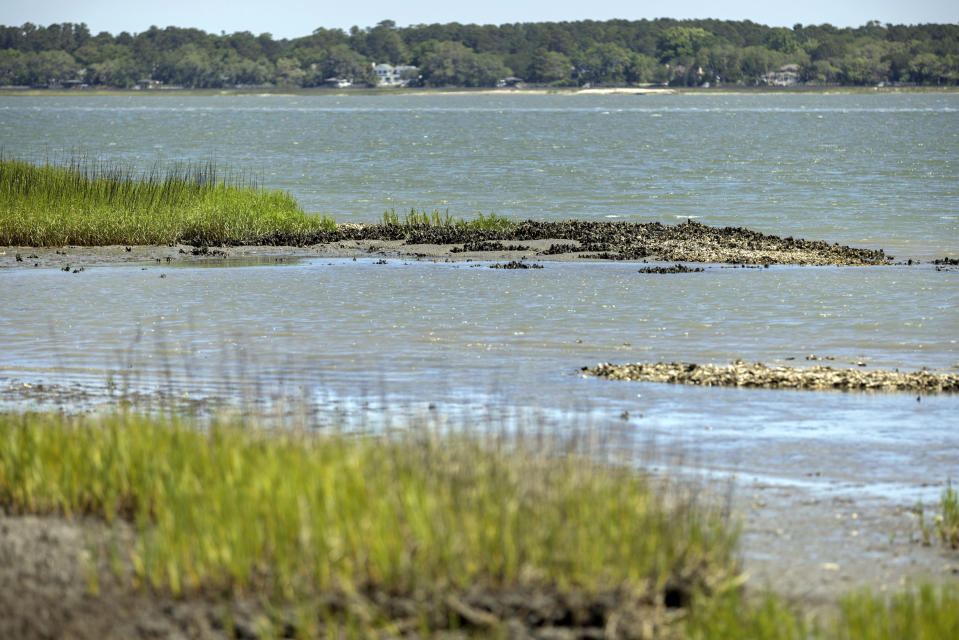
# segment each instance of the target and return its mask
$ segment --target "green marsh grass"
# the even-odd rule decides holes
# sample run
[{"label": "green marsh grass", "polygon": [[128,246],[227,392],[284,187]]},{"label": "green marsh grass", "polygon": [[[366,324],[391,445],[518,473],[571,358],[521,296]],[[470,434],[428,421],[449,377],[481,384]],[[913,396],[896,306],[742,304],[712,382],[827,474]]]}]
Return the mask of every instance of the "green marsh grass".
[{"label": "green marsh grass", "polygon": [[635,470],[552,448],[548,453],[519,438],[426,433],[363,436],[242,427],[233,423],[214,423],[202,428],[185,421],[128,415],[68,418],[44,414],[0,414],[0,504],[7,512],[88,516],[134,523],[138,534],[128,557],[139,585],[174,593],[266,593],[275,601],[303,601],[324,593],[386,592],[430,599],[480,586],[492,590],[542,586],[580,594],[625,593],[646,602],[661,600],[666,589],[718,589],[737,580],[736,531],[725,519],[720,505],[695,504],[695,498],[677,491],[668,494]]},{"label": "green marsh grass", "polygon": [[951,485],[951,480],[947,480],[946,486],[942,491],[940,503],[941,514],[934,516],[931,526],[926,520],[922,502],[917,505],[916,511],[919,517],[919,524],[924,544],[929,545],[933,536],[937,537],[941,543],[953,549],[959,549],[959,492]]},{"label": "green marsh grass", "polygon": [[393,208],[383,213],[383,225],[406,227],[453,227],[476,230],[508,231],[517,227],[516,223],[506,218],[492,214],[486,215],[479,213],[476,218],[468,220],[461,218],[455,218],[450,214],[448,209],[442,213],[436,208],[431,214],[424,210],[418,211],[414,207],[409,212],[400,217]]},{"label": "green marsh grass", "polygon": [[921,584],[897,593],[883,594],[867,590],[856,591],[839,598],[837,612],[812,614],[800,604],[770,593],[749,598],[742,592],[729,590],[695,602],[686,624],[684,637],[694,640],[728,639],[775,640],[934,640],[957,637],[959,630],[959,585],[934,586],[930,584]]},{"label": "green marsh grass", "polygon": [[885,596],[868,591],[861,591],[842,598],[840,602],[841,613],[833,628],[834,633],[828,637],[844,640],[894,640],[907,638],[911,640],[934,640],[959,637],[959,585],[955,584],[940,587],[924,584],[912,590]]},{"label": "green marsh grass", "polygon": [[0,245],[37,246],[188,243],[195,244],[217,244],[242,241],[273,232],[298,233],[336,228],[332,219],[305,214],[288,193],[262,189],[252,180],[233,182],[218,175],[215,164],[179,164],[162,171],[158,166],[143,174],[116,165],[78,159],[58,164],[35,165],[0,156]]}]

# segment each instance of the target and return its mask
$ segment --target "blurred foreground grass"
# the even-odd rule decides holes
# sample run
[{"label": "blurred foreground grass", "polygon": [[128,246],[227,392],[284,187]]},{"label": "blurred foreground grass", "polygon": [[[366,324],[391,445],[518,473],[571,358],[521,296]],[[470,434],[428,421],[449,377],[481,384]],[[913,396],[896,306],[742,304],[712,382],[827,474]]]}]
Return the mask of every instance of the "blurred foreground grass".
[{"label": "blurred foreground grass", "polygon": [[651,480],[632,467],[597,459],[555,439],[416,431],[361,435],[256,428],[229,421],[201,425],[185,420],[128,414],[70,418],[48,414],[0,413],[0,506],[9,513],[55,514],[131,522],[137,535],[120,553],[136,586],[175,595],[228,598],[252,594],[278,607],[295,605],[303,636],[325,635],[344,627],[357,637],[403,634],[400,617],[411,618],[420,636],[450,628],[472,629],[476,635],[511,636],[506,617],[521,615],[532,626],[533,603],[548,599],[555,618],[540,623],[602,630],[604,637],[777,638],[946,638],[959,628],[959,589],[925,587],[887,599],[862,592],[843,599],[839,616],[815,619],[777,596],[745,597],[736,559],[736,529],[723,514],[723,506],[671,483]]}]

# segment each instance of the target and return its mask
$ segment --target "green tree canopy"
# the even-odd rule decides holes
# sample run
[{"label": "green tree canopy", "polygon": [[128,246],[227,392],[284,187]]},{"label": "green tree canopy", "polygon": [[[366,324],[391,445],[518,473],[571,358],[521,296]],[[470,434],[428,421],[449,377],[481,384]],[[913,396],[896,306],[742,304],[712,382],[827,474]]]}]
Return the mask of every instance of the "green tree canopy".
[{"label": "green tree canopy", "polygon": [[672,59],[695,56],[699,49],[707,43],[711,37],[710,33],[703,29],[698,27],[674,26],[664,30],[659,39],[658,50],[660,59],[665,62]]},{"label": "green tree canopy", "polygon": [[586,83],[604,82],[621,83],[625,82],[633,61],[633,54],[624,48],[613,43],[601,43],[593,45],[579,53],[574,58],[577,78],[581,84]]},{"label": "green tree canopy", "polygon": [[430,53],[426,55],[421,65],[421,73],[424,83],[430,86],[492,87],[500,80],[511,75],[511,71],[506,67],[497,56],[490,54],[478,54],[468,47],[458,42],[438,42]]},{"label": "green tree canopy", "polygon": [[555,51],[549,51],[544,48],[540,48],[533,55],[529,70],[529,81],[544,83],[561,83],[569,81],[574,67],[569,57],[562,53]]},{"label": "green tree canopy", "polygon": [[81,68],[74,58],[68,52],[57,50],[48,50],[38,53],[27,60],[27,65],[28,80],[30,84],[39,85],[55,84],[63,81],[76,79]]},{"label": "green tree canopy", "polygon": [[395,28],[395,24],[391,21],[383,21],[366,34],[363,52],[366,56],[375,62],[386,62],[394,65],[405,63],[409,58],[409,49]]}]

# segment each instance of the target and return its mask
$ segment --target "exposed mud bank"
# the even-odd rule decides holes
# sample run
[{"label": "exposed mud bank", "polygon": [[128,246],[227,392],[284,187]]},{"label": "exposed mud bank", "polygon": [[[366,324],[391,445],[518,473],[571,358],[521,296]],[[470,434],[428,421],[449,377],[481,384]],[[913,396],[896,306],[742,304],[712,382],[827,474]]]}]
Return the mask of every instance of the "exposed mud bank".
[{"label": "exposed mud bank", "polygon": [[[94,519],[73,519],[55,516],[6,516],[0,509],[0,637],[24,640],[67,638],[77,640],[136,638],[191,638],[330,637],[347,634],[346,620],[388,622],[381,637],[418,637],[422,622],[437,630],[448,629],[449,638],[477,637],[504,631],[514,638],[604,638],[629,640],[647,637],[667,637],[689,601],[693,589],[708,589],[706,569],[682,575],[661,587],[650,585],[644,593],[620,589],[591,591],[536,582],[511,587],[475,585],[465,589],[443,589],[433,594],[369,589],[324,593],[304,606],[272,607],[256,593],[233,595],[202,591],[174,597],[168,593],[133,586],[131,565],[121,550],[132,545],[136,534],[132,526],[120,521],[111,526]],[[303,618],[308,609],[320,615]]]},{"label": "exposed mud bank", "polygon": [[584,372],[600,377],[617,380],[660,382],[708,386],[753,387],[791,389],[859,391],[894,391],[928,393],[959,392],[959,374],[934,373],[926,371],[908,372],[884,370],[840,369],[819,365],[808,368],[769,367],[762,363],[748,364],[739,361],[723,366],[686,363],[638,363],[617,365],[604,362],[593,368],[583,367]]},{"label": "exposed mud bank", "polygon": [[[448,252],[531,249],[538,255],[574,254],[580,258],[611,260],[658,260],[676,262],[696,262],[827,265],[867,265],[884,264],[892,259],[881,250],[856,248],[823,242],[768,235],[738,227],[712,227],[692,221],[673,226],[657,223],[596,222],[571,220],[563,222],[544,222],[526,221],[509,230],[481,230],[454,226],[406,225],[342,225],[335,230],[300,234],[276,233],[256,238],[245,244],[296,246],[301,247],[349,241],[401,241],[406,245],[463,245],[450,248]],[[542,241],[555,241],[537,249],[518,245],[506,246],[496,243]]]},{"label": "exposed mud bank", "polygon": [[[380,257],[440,261],[520,261],[534,259],[542,261],[647,261],[709,263],[750,266],[781,264],[800,265],[889,265],[893,258],[878,250],[849,247],[818,241],[779,237],[737,227],[715,228],[691,221],[672,226],[655,223],[595,222],[571,220],[564,222],[524,222],[509,230],[482,230],[454,226],[362,224],[342,224],[335,230],[297,234],[275,233],[224,246],[207,245],[201,238],[190,238],[187,244],[154,246],[54,247],[0,247],[0,268],[58,267],[71,273],[85,265],[126,263],[185,264],[240,259],[281,262],[289,259],[322,257],[337,258]],[[940,271],[954,268],[939,265]]]}]

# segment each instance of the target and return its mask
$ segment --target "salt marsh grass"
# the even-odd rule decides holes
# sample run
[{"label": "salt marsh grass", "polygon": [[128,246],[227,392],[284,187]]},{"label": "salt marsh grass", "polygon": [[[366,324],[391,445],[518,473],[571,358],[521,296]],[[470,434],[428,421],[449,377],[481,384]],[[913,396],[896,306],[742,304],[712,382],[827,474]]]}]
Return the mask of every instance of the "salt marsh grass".
[{"label": "salt marsh grass", "polygon": [[693,591],[718,589],[736,580],[735,533],[718,505],[698,504],[684,492],[659,489],[634,469],[609,464],[518,438],[408,432],[391,436],[320,434],[216,423],[200,428],[184,421],[127,415],[75,418],[33,414],[0,415],[0,505],[10,513],[80,515],[133,522],[139,535],[127,554],[139,585],[174,593],[266,593],[275,601],[301,601],[325,593],[396,593],[433,602],[476,587],[492,590],[549,589],[564,593],[605,594],[654,605],[671,596],[685,601]]},{"label": "salt marsh grass", "polygon": [[391,209],[383,213],[383,224],[394,226],[437,226],[442,227],[455,226],[458,221],[449,213],[448,208],[442,215],[437,208],[431,214],[424,210],[420,212],[413,208],[401,218],[395,211],[395,209]]},{"label": "salt marsh grass", "polygon": [[214,244],[242,241],[277,231],[297,233],[336,228],[333,220],[304,213],[288,193],[261,189],[254,180],[231,180],[231,176],[220,176],[213,162],[199,165],[177,164],[164,170],[157,166],[143,174],[119,165],[81,159],[39,166],[0,156],[0,245],[51,246],[73,245],[96,246],[115,244],[159,244],[185,242],[195,244]]},{"label": "salt marsh grass", "polygon": [[684,637],[697,640],[745,638],[757,640],[936,640],[955,637],[959,629],[959,588],[956,584],[938,587],[928,584],[923,584],[894,594],[880,594],[867,590],[852,593],[840,598],[837,611],[827,614],[812,615],[798,603],[792,603],[771,593],[747,599],[743,593],[731,590],[696,602],[687,623]]},{"label": "salt marsh grass", "polygon": [[506,218],[493,214],[485,215],[480,213],[474,219],[455,218],[450,214],[448,209],[442,213],[436,208],[431,214],[425,210],[419,211],[413,207],[409,213],[403,214],[402,219],[393,208],[383,213],[383,224],[389,226],[414,227],[454,227],[466,229],[498,231],[508,231],[516,228],[516,223]]},{"label": "salt marsh grass", "polygon": [[934,535],[944,544],[954,549],[959,549],[959,492],[952,486],[951,479],[942,491],[940,505],[941,513],[934,516],[932,524],[928,523],[925,517],[924,508],[921,502],[917,505],[917,511],[919,518],[919,523],[925,545],[931,544],[931,539]]},{"label": "salt marsh grass", "polygon": [[845,597],[840,601],[841,615],[830,637],[846,640],[894,640],[904,638],[915,640],[934,640],[959,636],[959,586],[954,585],[938,588],[928,585],[923,585],[914,590],[885,596],[866,591],[855,593]]}]

